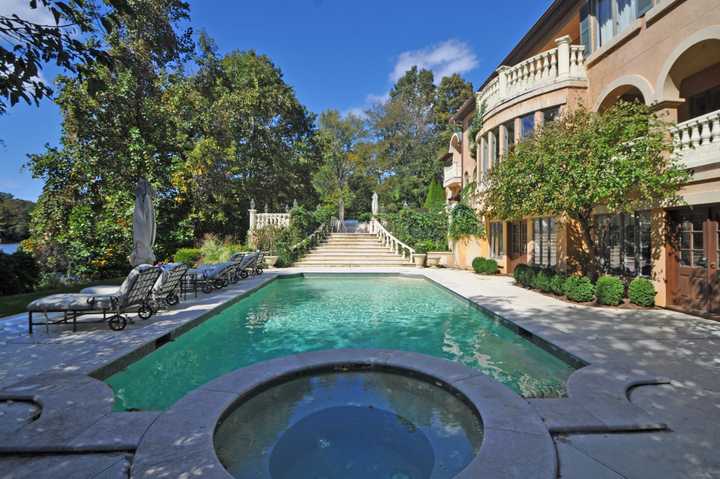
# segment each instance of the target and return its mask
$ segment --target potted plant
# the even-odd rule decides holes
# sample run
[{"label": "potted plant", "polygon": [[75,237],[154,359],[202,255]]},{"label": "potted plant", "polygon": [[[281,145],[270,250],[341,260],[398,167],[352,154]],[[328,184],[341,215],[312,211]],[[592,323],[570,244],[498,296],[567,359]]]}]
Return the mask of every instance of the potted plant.
[{"label": "potted plant", "polygon": [[436,242],[430,242],[428,246],[427,256],[428,266],[436,266],[449,267],[453,266],[453,259],[452,252],[447,248],[447,243],[443,244]]},{"label": "potted plant", "polygon": [[279,257],[276,253],[275,251],[270,251],[267,253],[274,253],[272,254],[266,254],[264,257],[264,261],[265,265],[269,268],[274,268],[277,261]]},{"label": "potted plant", "polygon": [[420,268],[425,267],[425,265],[427,254],[427,246],[426,242],[421,242],[416,244],[415,248],[414,261],[416,267]]}]

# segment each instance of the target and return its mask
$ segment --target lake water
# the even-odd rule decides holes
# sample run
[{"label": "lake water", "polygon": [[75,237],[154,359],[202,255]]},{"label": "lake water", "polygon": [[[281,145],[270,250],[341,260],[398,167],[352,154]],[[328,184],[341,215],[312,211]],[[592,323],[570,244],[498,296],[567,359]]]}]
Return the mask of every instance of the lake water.
[{"label": "lake water", "polygon": [[0,243],[0,252],[6,253],[7,254],[11,254],[15,252],[18,249],[19,243]]}]

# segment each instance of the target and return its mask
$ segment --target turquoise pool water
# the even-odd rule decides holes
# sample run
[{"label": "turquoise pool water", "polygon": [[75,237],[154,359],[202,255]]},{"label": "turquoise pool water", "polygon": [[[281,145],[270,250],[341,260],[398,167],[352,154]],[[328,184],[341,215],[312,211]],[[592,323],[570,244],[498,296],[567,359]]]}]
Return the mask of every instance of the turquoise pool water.
[{"label": "turquoise pool water", "polygon": [[228,372],[261,361],[285,355],[314,350],[341,348],[385,348],[411,351],[454,360],[480,370],[526,397],[556,397],[564,393],[565,381],[576,368],[519,335],[466,301],[424,279],[387,276],[330,275],[276,280],[226,309],[106,380],[115,392],[115,409],[164,410],[188,392]]}]

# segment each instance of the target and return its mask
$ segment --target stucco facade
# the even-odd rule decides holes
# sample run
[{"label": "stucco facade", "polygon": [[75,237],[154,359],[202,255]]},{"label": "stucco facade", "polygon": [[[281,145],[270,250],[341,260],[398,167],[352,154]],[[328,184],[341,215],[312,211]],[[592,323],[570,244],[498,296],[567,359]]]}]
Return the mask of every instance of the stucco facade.
[{"label": "stucco facade", "polygon": [[[621,218],[607,216],[608,231],[615,230],[622,242],[610,245],[608,264],[621,270],[623,275],[645,275],[655,281],[657,304],[702,314],[720,314],[720,124],[720,4],[715,0],[556,0],[483,85],[474,98],[452,120],[462,128],[462,144],[452,156],[461,166],[460,188],[473,180],[481,187],[484,174],[518,142],[548,121],[581,105],[593,111],[602,111],[621,99],[645,102],[672,126],[669,132],[675,143],[675,152],[694,175],[681,192],[687,205],[673,209],[644,211]],[[559,218],[547,219],[525,218],[522,222],[491,227],[492,220],[486,218],[487,238],[472,238],[454,247],[457,265],[469,267],[474,254],[495,257],[507,275],[520,263],[533,263],[572,271],[575,259],[585,248],[576,227]],[[476,151],[470,152],[469,126],[478,110],[483,111],[483,126],[475,139]]]}]

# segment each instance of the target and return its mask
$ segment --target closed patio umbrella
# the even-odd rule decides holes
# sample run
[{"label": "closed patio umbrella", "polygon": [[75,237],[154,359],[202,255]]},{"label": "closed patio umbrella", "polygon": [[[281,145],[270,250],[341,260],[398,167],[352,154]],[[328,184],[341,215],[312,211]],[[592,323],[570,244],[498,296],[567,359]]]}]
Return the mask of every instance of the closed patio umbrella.
[{"label": "closed patio umbrella", "polygon": [[142,264],[153,264],[155,261],[153,250],[156,234],[156,228],[155,213],[153,205],[153,199],[154,193],[151,186],[146,179],[142,178],[138,181],[135,192],[135,206],[133,216],[133,250],[129,258],[131,265],[136,266]]}]

